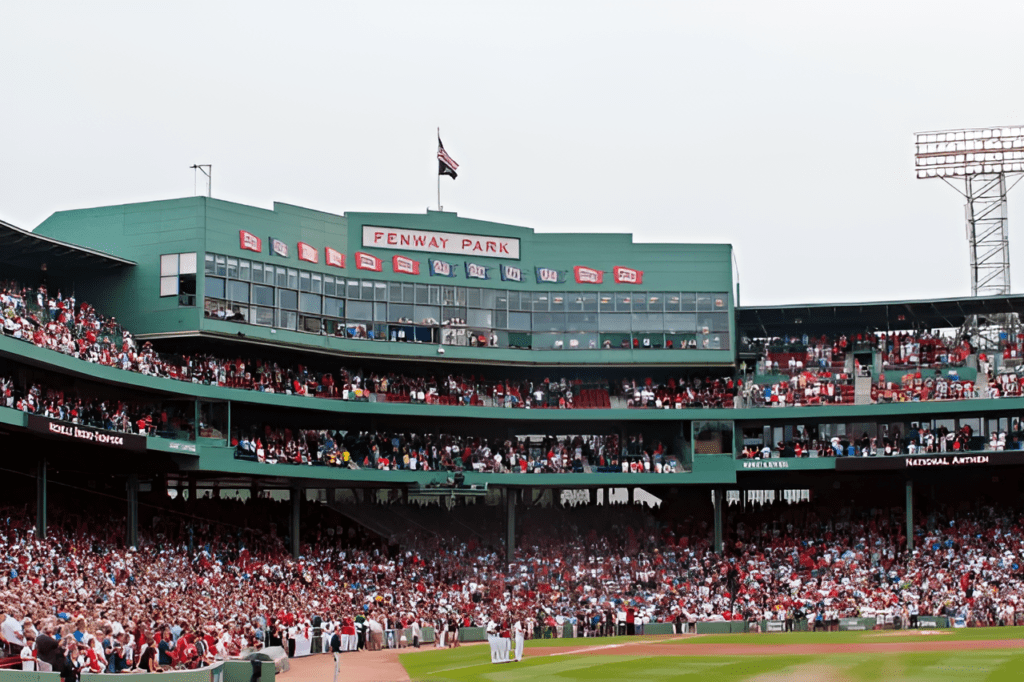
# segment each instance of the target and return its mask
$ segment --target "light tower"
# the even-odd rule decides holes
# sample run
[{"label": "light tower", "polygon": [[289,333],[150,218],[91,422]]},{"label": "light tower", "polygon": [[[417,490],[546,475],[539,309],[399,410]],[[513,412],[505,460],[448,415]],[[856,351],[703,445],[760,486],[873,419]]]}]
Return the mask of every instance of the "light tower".
[{"label": "light tower", "polygon": [[1010,263],[1008,243],[1007,193],[1024,176],[1024,126],[925,132],[916,134],[915,168],[918,179],[940,178],[965,197],[966,234],[970,251],[971,285],[972,296],[1005,295],[1010,294]]}]

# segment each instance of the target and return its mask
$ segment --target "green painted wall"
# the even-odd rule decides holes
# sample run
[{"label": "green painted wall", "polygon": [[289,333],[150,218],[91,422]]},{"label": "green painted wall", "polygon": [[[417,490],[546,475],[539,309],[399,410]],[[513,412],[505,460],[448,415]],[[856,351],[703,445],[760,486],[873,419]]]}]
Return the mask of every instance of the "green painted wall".
[{"label": "green painted wall", "polygon": [[[252,674],[252,666],[250,662],[246,661],[225,661],[223,665],[223,678],[222,682],[249,682]],[[276,669],[273,661],[262,661],[260,682],[274,682],[276,674]]]},{"label": "green painted wall", "polygon": [[41,672],[30,672],[18,670],[6,670],[0,670],[0,682],[60,682],[61,678],[58,673],[50,672],[43,673]]},{"label": "green painted wall", "polygon": [[197,252],[200,271],[202,267],[207,206],[203,197],[57,212],[36,228],[36,233],[120,256],[136,262],[136,266],[123,268],[111,274],[98,273],[98,278],[75,282],[77,298],[94,304],[104,314],[113,315],[129,329],[138,334],[169,330],[198,329],[201,308],[179,308],[177,297],[159,297],[160,258],[161,254]]}]

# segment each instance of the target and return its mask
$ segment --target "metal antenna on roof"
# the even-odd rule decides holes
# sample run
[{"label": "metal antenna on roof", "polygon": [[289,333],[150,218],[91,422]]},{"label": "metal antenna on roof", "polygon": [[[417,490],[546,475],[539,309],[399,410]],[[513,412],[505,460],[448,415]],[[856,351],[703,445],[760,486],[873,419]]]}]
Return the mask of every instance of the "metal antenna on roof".
[{"label": "metal antenna on roof", "polygon": [[195,164],[189,167],[194,170],[194,195],[197,195],[196,182],[199,172],[201,172],[207,177],[207,197],[212,197],[212,164]]}]

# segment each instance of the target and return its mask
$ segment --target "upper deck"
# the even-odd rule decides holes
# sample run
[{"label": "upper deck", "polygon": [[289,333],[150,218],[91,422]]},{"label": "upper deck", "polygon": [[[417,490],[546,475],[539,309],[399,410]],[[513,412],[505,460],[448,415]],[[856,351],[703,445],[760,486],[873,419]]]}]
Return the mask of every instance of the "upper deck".
[{"label": "upper deck", "polygon": [[140,204],[59,212],[37,227],[38,234],[131,259],[137,267],[76,286],[145,339],[245,336],[250,342],[356,356],[467,361],[484,364],[730,366],[734,361],[732,246],[720,244],[637,244],[628,233],[539,233],[530,228],[463,218],[449,212],[331,214],[278,203],[270,210],[199,197]]}]

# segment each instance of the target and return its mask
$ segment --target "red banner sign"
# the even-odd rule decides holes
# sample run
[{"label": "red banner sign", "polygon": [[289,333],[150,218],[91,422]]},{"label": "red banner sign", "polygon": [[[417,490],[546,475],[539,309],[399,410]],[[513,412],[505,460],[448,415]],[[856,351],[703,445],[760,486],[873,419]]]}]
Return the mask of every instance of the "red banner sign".
[{"label": "red banner sign", "polygon": [[614,266],[613,271],[614,279],[615,283],[624,284],[642,284],[643,276],[643,271],[619,266]]},{"label": "red banner sign", "polygon": [[357,269],[374,271],[377,272],[382,272],[382,260],[372,255],[362,252],[356,252],[355,254]]},{"label": "red banner sign", "polygon": [[248,250],[256,252],[261,252],[262,248],[262,244],[261,239],[252,233],[244,230],[239,230],[240,244],[240,248],[244,250]]},{"label": "red banner sign", "polygon": [[332,266],[341,268],[345,268],[345,255],[342,253],[330,247],[325,247],[325,256],[326,254],[325,262],[328,266]]},{"label": "red banner sign", "polygon": [[594,284],[599,284],[603,283],[603,271],[583,266],[575,266],[574,269],[575,280],[577,283]]},{"label": "red banner sign", "polygon": [[299,241],[298,246],[298,259],[304,261],[314,263],[318,263],[319,257],[319,253],[317,249],[310,245]]},{"label": "red banner sign", "polygon": [[394,272],[403,274],[418,275],[420,272],[420,266],[418,261],[401,255],[395,255],[393,258],[393,268]]}]

